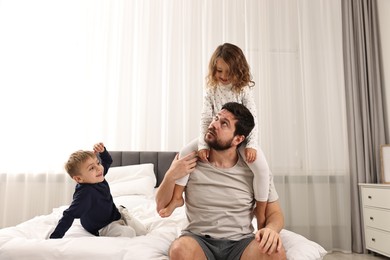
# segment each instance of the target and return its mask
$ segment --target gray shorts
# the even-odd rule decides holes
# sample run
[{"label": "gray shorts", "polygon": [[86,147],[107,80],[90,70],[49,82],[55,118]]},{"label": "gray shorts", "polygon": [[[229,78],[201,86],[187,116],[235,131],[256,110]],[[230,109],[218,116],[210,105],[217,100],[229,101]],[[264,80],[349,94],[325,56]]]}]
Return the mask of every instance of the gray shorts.
[{"label": "gray shorts", "polygon": [[254,235],[237,241],[231,240],[218,239],[212,238],[208,236],[202,236],[194,234],[189,232],[185,232],[180,236],[188,236],[194,238],[202,248],[208,260],[239,260],[242,254],[247,247],[254,239]]}]

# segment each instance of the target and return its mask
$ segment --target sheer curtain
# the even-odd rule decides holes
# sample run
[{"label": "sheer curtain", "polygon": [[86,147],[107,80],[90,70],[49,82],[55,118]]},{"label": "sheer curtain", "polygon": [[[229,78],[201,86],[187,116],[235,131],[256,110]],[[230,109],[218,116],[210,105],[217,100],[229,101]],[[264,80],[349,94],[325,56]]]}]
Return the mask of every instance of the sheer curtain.
[{"label": "sheer curtain", "polygon": [[[0,71],[2,132],[0,139],[2,145],[0,171],[4,187],[14,187],[8,183],[18,175],[24,184],[32,174],[45,174],[46,181],[55,175],[64,176],[62,166],[70,152],[79,149],[89,149],[96,141],[103,141],[109,150],[177,150],[198,135],[203,90],[209,57],[217,46],[225,41],[241,46],[247,56],[256,85],[254,89],[260,125],[260,143],[272,169],[286,219],[286,227],[319,243],[329,250],[336,249],[347,251],[351,250],[348,153],[347,149],[342,49],[340,1],[305,0],[279,0],[159,1],[155,0],[109,1],[76,0],[60,1],[38,0],[34,1],[2,0],[0,4]],[[55,183],[67,182],[67,193],[55,202],[45,203],[40,209],[44,214],[70,198],[72,182],[61,179]],[[3,212],[3,226],[30,216],[26,213],[15,220],[8,216],[15,212],[7,208]],[[0,206],[6,206],[10,196],[16,194],[8,189],[1,189]],[[54,192],[40,190],[42,199]]]},{"label": "sheer curtain", "polygon": [[257,36],[259,44],[254,44],[262,47],[259,55],[251,58],[251,65],[256,60],[262,61],[258,68],[258,78],[261,144],[268,158],[276,180],[286,218],[286,228],[290,229],[320,242],[325,248],[346,251],[351,251],[348,156],[346,132],[344,85],[342,54],[340,1],[270,1],[260,9],[262,19],[259,23],[262,29]]},{"label": "sheer curtain", "polygon": [[380,177],[380,145],[388,143],[389,138],[386,131],[386,112],[384,96],[384,85],[382,59],[379,35],[377,0],[368,1],[342,1],[343,20],[344,64],[347,105],[348,134],[350,154],[351,190],[352,233],[353,239],[352,248],[354,252],[361,252],[365,251],[362,217],[358,183],[379,183]]}]

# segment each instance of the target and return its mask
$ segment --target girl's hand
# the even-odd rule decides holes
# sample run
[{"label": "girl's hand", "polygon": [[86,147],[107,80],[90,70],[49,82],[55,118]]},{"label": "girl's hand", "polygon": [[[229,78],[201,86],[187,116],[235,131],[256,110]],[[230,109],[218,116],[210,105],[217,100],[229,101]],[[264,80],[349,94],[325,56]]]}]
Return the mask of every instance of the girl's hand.
[{"label": "girl's hand", "polygon": [[210,150],[209,152],[209,149],[201,149],[203,150],[199,150],[198,153],[198,157],[200,161],[204,162],[208,162],[209,154]]},{"label": "girl's hand", "polygon": [[104,152],[104,145],[101,141],[100,143],[95,144],[93,148],[93,150],[95,154]]},{"label": "girl's hand", "polygon": [[252,148],[245,148],[245,152],[246,160],[248,163],[251,163],[255,161],[256,159],[257,150]]}]

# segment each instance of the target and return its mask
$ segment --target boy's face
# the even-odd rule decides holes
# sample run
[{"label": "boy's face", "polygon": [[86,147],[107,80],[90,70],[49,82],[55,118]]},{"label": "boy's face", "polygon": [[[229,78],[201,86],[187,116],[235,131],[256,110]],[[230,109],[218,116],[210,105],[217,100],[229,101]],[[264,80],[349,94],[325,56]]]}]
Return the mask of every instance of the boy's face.
[{"label": "boy's face", "polygon": [[73,178],[76,182],[81,183],[94,184],[102,182],[104,179],[104,169],[97,157],[93,158],[88,158],[85,162],[81,163],[79,170],[79,174],[78,175],[73,177]]}]

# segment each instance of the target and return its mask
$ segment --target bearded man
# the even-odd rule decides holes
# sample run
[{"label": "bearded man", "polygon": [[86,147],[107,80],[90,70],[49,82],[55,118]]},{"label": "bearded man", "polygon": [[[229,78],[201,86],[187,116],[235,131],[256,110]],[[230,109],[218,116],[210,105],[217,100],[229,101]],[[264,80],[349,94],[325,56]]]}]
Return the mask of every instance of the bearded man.
[{"label": "bearded man", "polygon": [[[252,223],[253,217],[258,215],[253,189],[253,174],[237,150],[238,146],[244,141],[254,127],[254,119],[249,110],[240,103],[230,102],[225,104],[210,124],[204,138],[210,149],[209,162],[201,162],[196,160],[196,153],[192,153],[180,159],[176,156],[165,176],[156,194],[157,211],[166,207],[172,199],[175,181],[190,173],[189,179],[185,191],[186,214],[189,223],[186,228],[182,231],[182,235],[173,242],[169,250],[170,260],[205,259],[240,259],[244,260],[267,259],[287,259],[279,234],[284,224],[284,218],[278,200],[278,195],[274,186],[272,174],[270,176],[270,187],[269,198],[266,210],[266,225],[255,232]],[[261,152],[258,156],[264,156]]]}]

